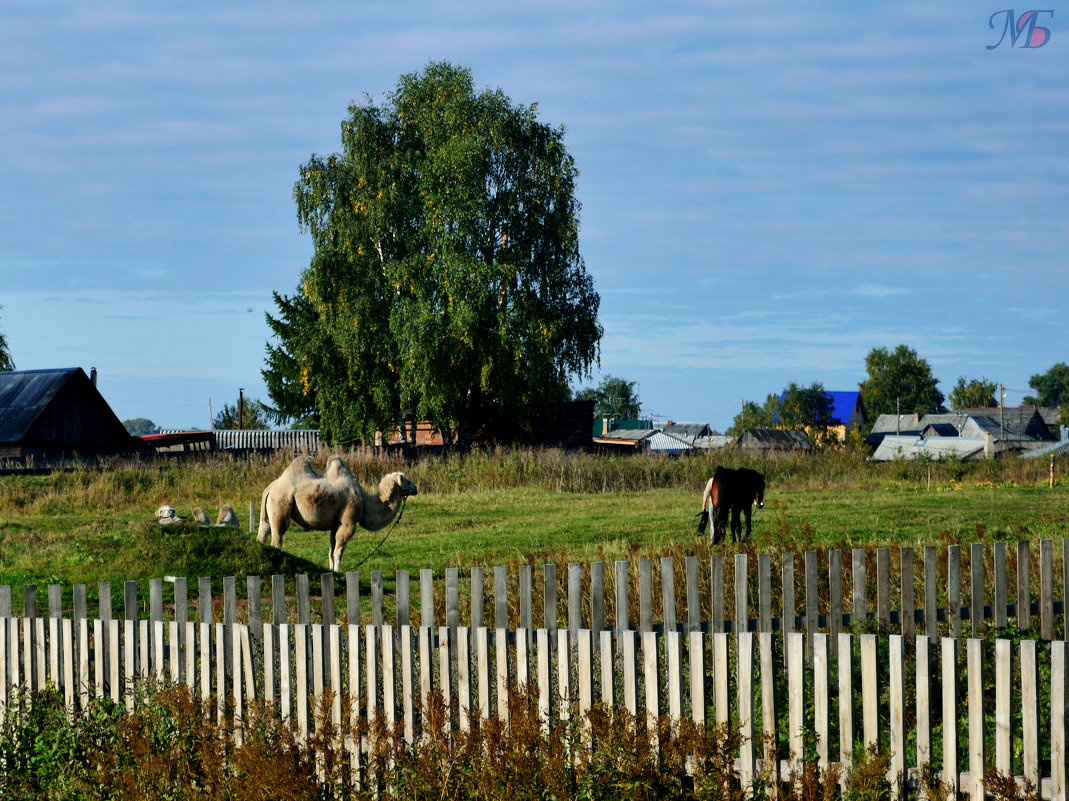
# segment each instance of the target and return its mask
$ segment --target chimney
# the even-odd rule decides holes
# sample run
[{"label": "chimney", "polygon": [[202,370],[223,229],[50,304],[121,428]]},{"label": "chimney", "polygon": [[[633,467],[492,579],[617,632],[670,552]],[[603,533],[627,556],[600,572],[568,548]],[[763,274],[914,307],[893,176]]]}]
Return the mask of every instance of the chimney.
[{"label": "chimney", "polygon": [[608,417],[602,417],[602,435],[604,436],[608,434],[611,429],[610,421]]},{"label": "chimney", "polygon": [[90,379],[91,383],[95,388],[97,385],[97,370],[95,367],[91,367],[90,374]]},{"label": "chimney", "polygon": [[993,458],[995,455],[995,440],[993,432],[986,432],[985,435],[984,454],[985,458]]}]

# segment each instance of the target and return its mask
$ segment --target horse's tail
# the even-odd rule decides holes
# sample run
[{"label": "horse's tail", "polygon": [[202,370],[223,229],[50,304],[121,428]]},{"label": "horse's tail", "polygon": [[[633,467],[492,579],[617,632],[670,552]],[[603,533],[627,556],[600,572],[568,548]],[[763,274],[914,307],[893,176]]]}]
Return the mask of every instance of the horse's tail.
[{"label": "horse's tail", "polygon": [[699,520],[697,526],[697,530],[700,535],[704,535],[708,528],[709,520],[709,513],[706,509],[698,513]]},{"label": "horse's tail", "polygon": [[702,507],[702,511],[698,514],[699,520],[697,528],[699,534],[705,534],[708,528],[711,510],[710,507],[713,485],[713,479],[709,479],[703,492]]}]

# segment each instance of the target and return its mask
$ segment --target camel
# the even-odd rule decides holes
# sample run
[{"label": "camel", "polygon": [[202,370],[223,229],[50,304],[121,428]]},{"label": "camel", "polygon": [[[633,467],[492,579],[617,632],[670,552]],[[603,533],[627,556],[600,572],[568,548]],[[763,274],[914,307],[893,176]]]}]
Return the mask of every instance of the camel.
[{"label": "camel", "polygon": [[418,492],[416,485],[401,472],[388,473],[380,482],[377,494],[371,494],[363,488],[340,457],[329,457],[323,476],[316,472],[308,455],[296,457],[279,477],[270,484],[262,493],[258,541],[265,542],[270,533],[272,546],[282,548],[284,534],[292,521],[309,530],[330,532],[329,570],[340,572],[343,552],[358,525],[370,531],[380,530],[395,520],[400,512],[405,498]]}]

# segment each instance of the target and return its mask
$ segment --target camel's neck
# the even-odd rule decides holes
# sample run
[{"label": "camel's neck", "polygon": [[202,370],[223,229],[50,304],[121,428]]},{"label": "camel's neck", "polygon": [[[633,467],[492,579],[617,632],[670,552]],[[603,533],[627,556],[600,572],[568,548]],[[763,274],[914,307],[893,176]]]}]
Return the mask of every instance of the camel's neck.
[{"label": "camel's neck", "polygon": [[400,487],[396,484],[392,484],[388,487],[380,486],[378,494],[366,494],[360,524],[363,528],[373,531],[381,529],[388,525],[395,519],[401,508],[404,495]]}]

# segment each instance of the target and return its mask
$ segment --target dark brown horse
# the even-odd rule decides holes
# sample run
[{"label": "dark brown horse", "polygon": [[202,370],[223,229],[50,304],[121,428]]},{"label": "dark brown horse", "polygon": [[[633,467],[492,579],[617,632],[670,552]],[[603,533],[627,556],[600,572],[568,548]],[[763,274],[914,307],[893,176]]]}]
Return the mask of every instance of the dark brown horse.
[{"label": "dark brown horse", "polygon": [[714,545],[723,541],[730,517],[730,529],[733,541],[738,542],[743,539],[741,515],[745,514],[747,538],[752,532],[751,518],[753,505],[762,508],[765,489],[765,480],[762,474],[754,470],[746,468],[735,469],[718,466],[703,493],[703,504],[698,527],[699,534],[704,534],[711,516],[712,520],[711,538]]}]

